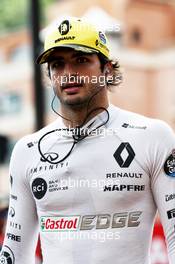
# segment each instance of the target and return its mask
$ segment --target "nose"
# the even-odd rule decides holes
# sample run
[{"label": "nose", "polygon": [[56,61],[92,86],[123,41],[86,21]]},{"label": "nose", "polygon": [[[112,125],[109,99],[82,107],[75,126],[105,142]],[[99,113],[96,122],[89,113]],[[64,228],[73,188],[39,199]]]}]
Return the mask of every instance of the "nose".
[{"label": "nose", "polygon": [[63,73],[64,77],[65,76],[71,75],[75,73],[74,71],[74,67],[73,67],[72,63],[66,62],[64,66]]},{"label": "nose", "polygon": [[65,63],[63,71],[63,79],[65,83],[67,83],[75,81],[75,78],[77,78],[78,74],[75,69],[73,65],[73,64],[66,62],[68,63]]}]

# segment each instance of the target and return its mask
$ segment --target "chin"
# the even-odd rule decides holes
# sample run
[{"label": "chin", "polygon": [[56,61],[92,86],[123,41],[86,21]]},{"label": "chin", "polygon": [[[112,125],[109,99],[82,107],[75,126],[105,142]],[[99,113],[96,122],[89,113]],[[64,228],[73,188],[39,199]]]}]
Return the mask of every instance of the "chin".
[{"label": "chin", "polygon": [[67,99],[60,98],[60,102],[66,106],[81,106],[87,104],[87,103],[89,99],[90,98],[83,98],[78,97],[74,98],[65,98]]}]

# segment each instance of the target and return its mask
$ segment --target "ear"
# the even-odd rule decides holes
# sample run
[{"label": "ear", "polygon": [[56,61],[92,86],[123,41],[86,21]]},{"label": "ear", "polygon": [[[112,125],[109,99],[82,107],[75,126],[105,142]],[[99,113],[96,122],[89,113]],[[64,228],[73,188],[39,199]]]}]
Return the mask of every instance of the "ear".
[{"label": "ear", "polygon": [[113,73],[113,68],[111,62],[107,62],[104,67],[104,72],[105,76],[112,75]]}]

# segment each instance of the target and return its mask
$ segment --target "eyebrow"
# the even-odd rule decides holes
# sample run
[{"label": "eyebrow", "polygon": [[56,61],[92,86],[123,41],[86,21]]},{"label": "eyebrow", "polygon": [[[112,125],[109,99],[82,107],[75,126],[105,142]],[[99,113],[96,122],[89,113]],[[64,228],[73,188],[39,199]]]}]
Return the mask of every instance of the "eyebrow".
[{"label": "eyebrow", "polygon": [[[75,53],[72,53],[74,54],[70,57],[72,58],[76,58],[80,56],[91,56],[94,54],[92,53],[86,53],[79,51]],[[50,55],[49,60],[49,62],[51,62],[55,60],[64,60],[64,57],[59,55],[58,56],[56,55]]]},{"label": "eyebrow", "polygon": [[75,55],[74,53],[72,57],[75,58],[73,57],[84,56],[92,56],[93,53],[87,53],[79,51],[75,53]]}]

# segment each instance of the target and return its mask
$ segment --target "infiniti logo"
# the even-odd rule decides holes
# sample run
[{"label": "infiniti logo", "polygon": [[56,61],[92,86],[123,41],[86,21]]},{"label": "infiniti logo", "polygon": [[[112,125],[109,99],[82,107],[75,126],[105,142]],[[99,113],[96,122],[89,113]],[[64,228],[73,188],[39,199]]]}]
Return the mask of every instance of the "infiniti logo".
[{"label": "infiniti logo", "polygon": [[41,160],[43,162],[51,161],[52,162],[58,159],[59,155],[58,154],[53,152],[48,152],[50,153],[44,153],[43,156],[45,157],[41,157],[40,161]]}]

